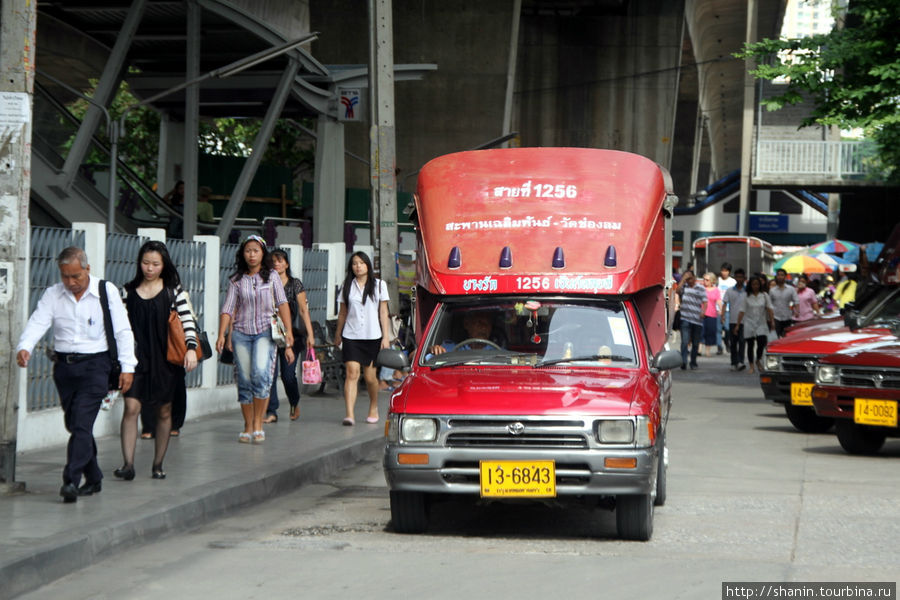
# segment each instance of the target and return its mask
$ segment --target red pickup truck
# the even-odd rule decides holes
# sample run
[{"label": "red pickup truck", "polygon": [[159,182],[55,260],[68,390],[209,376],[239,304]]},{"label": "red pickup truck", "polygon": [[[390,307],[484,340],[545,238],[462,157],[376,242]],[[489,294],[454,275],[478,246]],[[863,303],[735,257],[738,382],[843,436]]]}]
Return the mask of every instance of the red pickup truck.
[{"label": "red pickup truck", "polygon": [[644,541],[652,536],[654,508],[665,501],[667,457],[666,436],[671,397],[670,369],[681,366],[680,353],[666,349],[668,322],[666,291],[671,278],[671,214],[676,200],[666,171],[646,158],[624,152],[571,148],[515,148],[457,153],[433,159],[420,172],[413,216],[417,231],[416,350],[409,375],[391,398],[383,466],[389,488],[393,528],[400,533],[422,532],[427,526],[430,503],[448,495],[466,495],[487,502],[585,503],[615,509],[618,535]]}]

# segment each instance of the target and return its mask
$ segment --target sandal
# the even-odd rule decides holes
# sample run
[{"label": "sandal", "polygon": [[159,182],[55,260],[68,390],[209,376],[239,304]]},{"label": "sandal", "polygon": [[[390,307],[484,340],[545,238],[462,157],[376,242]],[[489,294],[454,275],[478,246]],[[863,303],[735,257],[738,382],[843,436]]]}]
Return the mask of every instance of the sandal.
[{"label": "sandal", "polygon": [[277,414],[270,413],[264,420],[263,423],[268,424],[273,423],[277,423],[278,419]]},{"label": "sandal", "polygon": [[353,426],[355,423],[353,418],[347,417],[343,419],[342,424],[342,425],[347,426]]},{"label": "sandal", "polygon": [[299,417],[299,406],[292,406],[290,409],[290,420],[297,420]]},{"label": "sandal", "polygon": [[258,431],[254,431],[253,434],[253,442],[256,443],[261,443],[265,441],[265,432],[260,430]]},{"label": "sandal", "polygon": [[180,435],[180,431],[176,429],[177,430],[171,430],[170,432],[170,436],[173,437],[177,437]]},{"label": "sandal", "polygon": [[238,441],[241,443],[248,443],[248,445],[251,441],[251,434],[246,432],[240,432]]},{"label": "sandal", "polygon": [[143,439],[147,440],[152,439],[154,437],[152,433],[142,433],[140,437]]}]

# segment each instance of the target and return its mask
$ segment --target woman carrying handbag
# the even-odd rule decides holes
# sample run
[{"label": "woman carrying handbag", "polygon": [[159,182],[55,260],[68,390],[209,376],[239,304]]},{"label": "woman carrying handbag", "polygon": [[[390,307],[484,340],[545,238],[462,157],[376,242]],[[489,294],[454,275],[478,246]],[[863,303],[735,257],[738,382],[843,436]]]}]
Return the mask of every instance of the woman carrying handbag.
[{"label": "woman carrying handbag", "polygon": [[[186,292],[181,288],[179,276],[165,245],[156,241],[148,241],[139,250],[136,275],[132,281],[125,285],[125,304],[135,339],[138,362],[133,383],[124,400],[125,405],[121,425],[121,442],[124,464],[113,472],[116,477],[129,481],[135,478],[134,458],[137,435],[137,420],[143,406],[156,411],[155,451],[151,474],[153,479],[166,479],[163,463],[169,440],[172,423],[172,402],[180,386],[184,386],[185,373],[197,367],[197,352],[196,325],[190,310]],[[166,360],[169,332],[169,317],[172,310],[176,311],[183,327],[187,349],[182,364],[176,365]]]},{"label": "woman carrying handbag", "polygon": [[[238,399],[244,420],[244,427],[237,440],[242,443],[262,443],[265,439],[263,423],[267,408],[275,368],[276,344],[273,335],[274,309],[284,323],[290,323],[290,313],[283,285],[273,268],[272,259],[262,237],[251,234],[240,246],[236,254],[235,272],[230,276],[225,302],[220,312],[219,333],[216,343],[216,351],[221,353],[226,344],[226,332],[231,331],[228,343],[233,352],[238,386]],[[292,328],[288,327],[284,333],[286,346],[284,352],[288,363],[294,363]]]},{"label": "woman carrying handbag", "polygon": [[301,280],[292,276],[287,253],[281,249],[276,249],[271,252],[273,267],[283,285],[291,315],[291,323],[303,325],[303,332],[294,327],[294,362],[288,362],[283,348],[278,348],[275,367],[275,375],[271,389],[265,423],[274,423],[278,421],[277,411],[279,404],[276,379],[280,375],[290,406],[290,420],[298,420],[300,413],[299,403],[300,391],[297,379],[296,358],[312,351],[315,343],[308,307],[306,293]]}]

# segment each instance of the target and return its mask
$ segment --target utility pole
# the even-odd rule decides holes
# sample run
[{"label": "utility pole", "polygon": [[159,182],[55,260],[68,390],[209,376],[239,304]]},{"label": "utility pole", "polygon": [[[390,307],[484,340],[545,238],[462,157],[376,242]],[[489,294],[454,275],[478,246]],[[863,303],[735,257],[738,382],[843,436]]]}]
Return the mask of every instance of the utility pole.
[{"label": "utility pole", "polygon": [[32,0],[1,0],[0,5],[0,493],[9,493],[25,486],[15,482],[15,467],[19,390],[19,377],[24,376],[15,362],[14,351],[22,326],[24,293],[28,283],[25,279],[27,252],[26,246],[30,182],[31,119],[35,57],[36,3]]},{"label": "utility pole", "polygon": [[369,78],[371,207],[370,214],[372,241],[375,250],[374,269],[387,284],[390,298],[389,311],[396,314],[399,306],[395,256],[398,248],[396,181],[396,134],[395,129],[392,0],[369,0],[369,34],[370,50],[368,74]]},{"label": "utility pole", "polygon": [[[748,57],[745,62],[743,112],[741,164],[739,205],[739,222],[738,235],[745,236],[749,234],[749,202],[752,178],[752,156],[754,125],[755,85],[754,76],[749,72],[756,68],[755,61]],[[747,0],[746,43],[755,43],[757,36],[757,0]]]}]

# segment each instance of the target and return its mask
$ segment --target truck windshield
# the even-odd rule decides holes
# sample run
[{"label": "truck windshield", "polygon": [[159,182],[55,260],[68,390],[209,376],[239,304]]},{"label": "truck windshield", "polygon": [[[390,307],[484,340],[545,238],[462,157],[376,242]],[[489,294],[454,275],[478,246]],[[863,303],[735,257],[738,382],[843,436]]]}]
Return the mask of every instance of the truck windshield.
[{"label": "truck windshield", "polygon": [[551,365],[594,366],[614,365],[618,367],[635,366],[637,362],[632,329],[622,303],[613,301],[580,301],[541,299],[488,299],[479,303],[441,305],[426,339],[421,364],[435,368],[463,365],[516,365],[537,367]]}]

